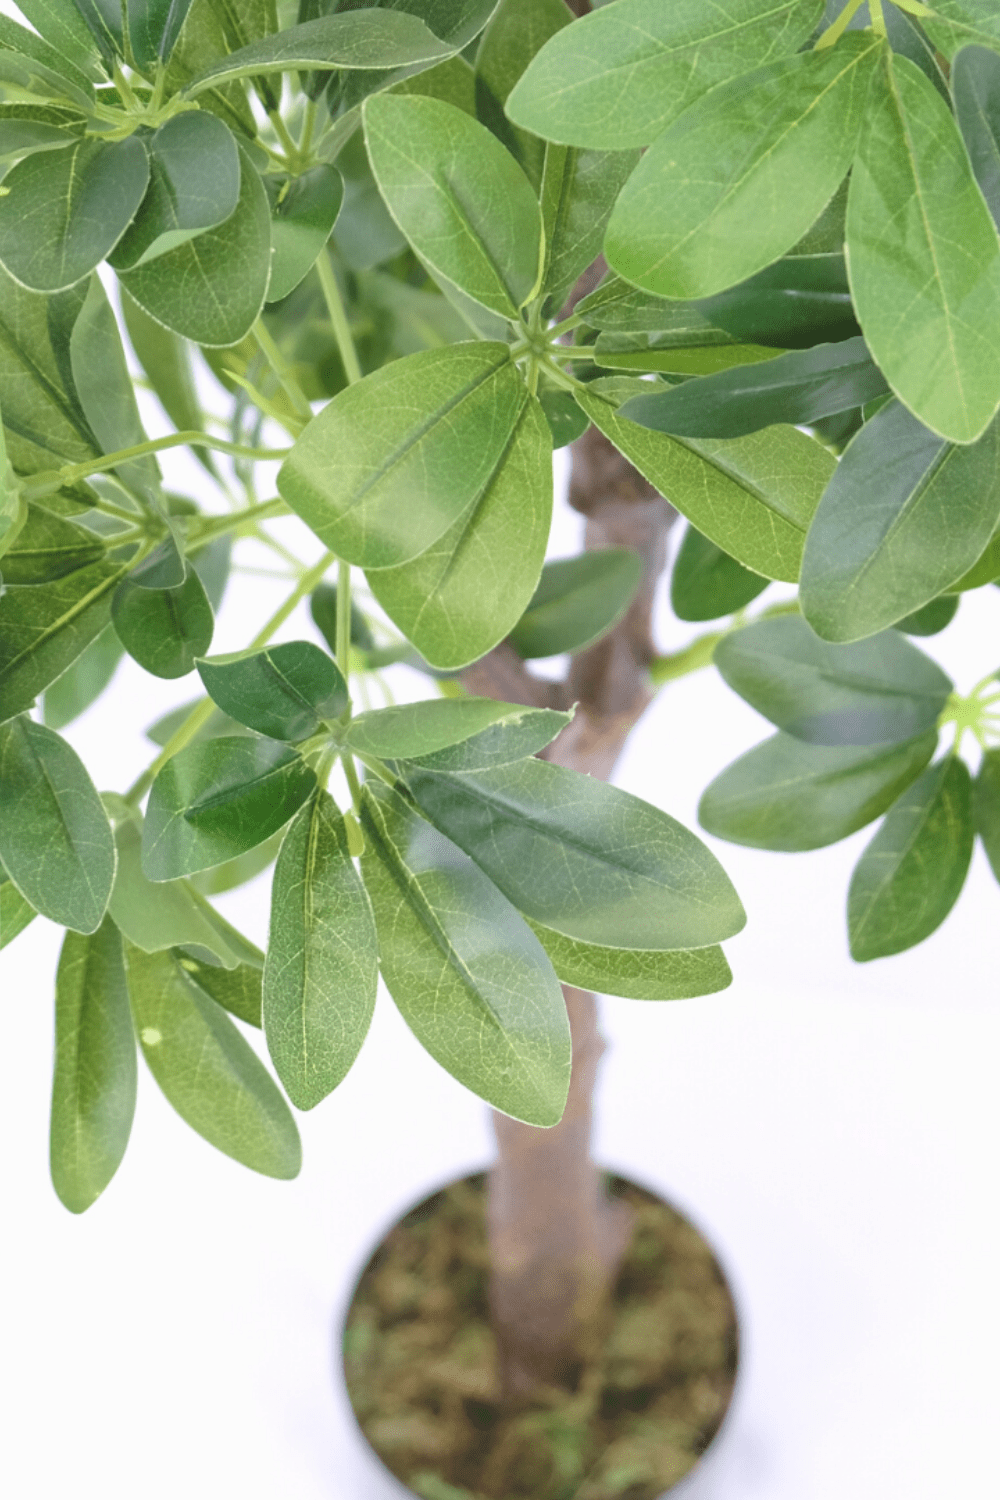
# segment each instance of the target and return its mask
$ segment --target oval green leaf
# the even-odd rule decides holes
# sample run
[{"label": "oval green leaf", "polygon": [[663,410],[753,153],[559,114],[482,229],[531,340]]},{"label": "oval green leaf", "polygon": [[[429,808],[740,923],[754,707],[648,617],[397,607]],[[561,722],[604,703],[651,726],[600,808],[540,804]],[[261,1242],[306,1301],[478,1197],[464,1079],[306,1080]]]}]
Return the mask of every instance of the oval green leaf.
[{"label": "oval green leaf", "polygon": [[529,711],[519,705],[501,702],[488,698],[463,697],[426,700],[363,713],[352,719],[345,734],[345,742],[354,752],[391,760],[422,759],[448,747],[459,745],[491,726],[517,722]]},{"label": "oval green leaf", "polygon": [[670,588],[671,606],[677,618],[692,622],[700,622],[724,617],[744,608],[768,586],[769,580],[747,569],[705,537],[694,527],[689,524],[673,569]]},{"label": "oval green leaf", "polygon": [[318,732],[324,720],[337,719],[348,703],[348,688],[337,665],[323,650],[309,642],[295,641],[198,662],[198,672],[210,696],[227,715],[256,732],[281,741],[301,741]]},{"label": "oval green leaf", "polygon": [[196,571],[192,567],[183,582],[174,588],[150,588],[126,577],[112,598],[111,615],[116,634],[128,653],[148,672],[163,679],[173,679],[186,675],[209,648],[214,630],[214,616],[203,585]]},{"label": "oval green leaf", "polygon": [[527,609],[510,634],[511,643],[525,660],[579,651],[600,638],[623,617],[636,595],[643,578],[644,566],[640,555],[625,548],[609,548],[547,563]]},{"label": "oval green leaf", "polygon": [[1000,55],[983,47],[971,46],[962,48],[953,59],[951,81],[956,117],[976,179],[996,224],[1000,227]]}]

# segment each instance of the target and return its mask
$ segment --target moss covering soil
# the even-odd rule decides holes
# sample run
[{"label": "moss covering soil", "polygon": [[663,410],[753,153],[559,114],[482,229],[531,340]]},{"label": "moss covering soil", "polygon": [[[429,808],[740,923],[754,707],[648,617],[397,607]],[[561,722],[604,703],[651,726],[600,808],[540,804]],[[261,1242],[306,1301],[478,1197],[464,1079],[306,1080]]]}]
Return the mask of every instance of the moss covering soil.
[{"label": "moss covering soil", "polygon": [[608,1178],[608,1191],[631,1205],[635,1219],[633,1238],[617,1279],[601,1359],[581,1372],[574,1389],[546,1389],[531,1407],[508,1412],[501,1404],[496,1347],[487,1312],[488,1258],[485,1219],[485,1176],[459,1180],[422,1203],[391,1229],[360,1277],[345,1325],[344,1360],[348,1390],[361,1428],[384,1465],[423,1500],[657,1500],[692,1467],[716,1433],[730,1400],[736,1371],[737,1327],[732,1298],[710,1248],[695,1228],[659,1198],[620,1178]]}]

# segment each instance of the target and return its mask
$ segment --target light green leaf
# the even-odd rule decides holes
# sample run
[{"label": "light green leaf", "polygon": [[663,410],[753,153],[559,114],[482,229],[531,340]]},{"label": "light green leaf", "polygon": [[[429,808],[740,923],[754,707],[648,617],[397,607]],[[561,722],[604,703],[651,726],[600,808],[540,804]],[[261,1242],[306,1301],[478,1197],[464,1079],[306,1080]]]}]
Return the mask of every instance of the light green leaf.
[{"label": "light green leaf", "polygon": [[[791,427],[777,427],[734,440],[677,438],[649,431],[619,416],[610,402],[591,390],[576,397],[593,422],[661,494],[711,540],[745,566],[769,578],[795,581],[798,577],[806,533],[815,510],[836,466],[834,458],[813,440]],[[623,389],[629,396],[639,388],[639,382],[624,382]]]},{"label": "light green leaf", "polygon": [[28,21],[53,48],[80,71],[87,78],[95,82],[104,82],[106,75],[92,33],[72,0],[25,0],[17,6]]},{"label": "light green leaf", "polygon": [[650,1001],[683,999],[717,992],[728,987],[732,980],[732,973],[721,948],[712,946],[689,950],[622,950],[574,940],[530,920],[528,924],[539,939],[562,982],[586,990]]},{"label": "light green leaf", "polygon": [[179,752],[160,770],[151,790],[143,833],[143,867],[150,881],[166,881],[222,863],[262,843],[287,822],[316,787],[316,777],[297,752],[270,740],[236,737],[195,742]]},{"label": "light green leaf", "polygon": [[1000,882],[1000,748],[989,748],[984,751],[973,794],[973,809],[975,829],[981,840],[995,878]]},{"label": "light green leaf", "polygon": [[[182,704],[163,715],[146,729],[146,737],[161,748],[165,747],[176,731],[196,707],[200,706],[204,699],[200,698]],[[226,736],[251,736],[251,732],[216,708],[195,735],[192,743],[199,743],[206,740]]]},{"label": "light green leaf", "polygon": [[617,0],[616,4],[597,10],[555,36],[539,53],[508,100],[507,113],[514,123],[543,137],[566,144],[610,149],[646,145],[712,86],[778,58],[791,55],[808,39],[822,13],[822,0],[734,0],[707,6],[700,0]]},{"label": "light green leaf", "polygon": [[573,717],[572,711],[565,713],[554,710],[520,708],[463,741],[430,753],[411,757],[409,763],[429,770],[461,772],[483,770],[502,765],[506,765],[533,755],[552,742]]},{"label": "light green leaf", "polygon": [[450,55],[455,49],[438,40],[418,18],[404,12],[370,9],[325,16],[290,27],[240,48],[198,75],[183,91],[189,99],[233,80],[293,70],[381,70],[437,61]]},{"label": "light green leaf", "polygon": [[747,569],[705,537],[694,527],[689,525],[673,568],[670,590],[671,606],[676,616],[686,621],[697,622],[721,618],[743,609],[767,587],[769,580]]},{"label": "light green leaf", "polygon": [[411,245],[436,278],[456,288],[500,316],[513,319],[537,291],[541,274],[542,238],[541,215],[534,192],[518,163],[487,129],[459,109],[435,99],[383,94],[368,98],[364,107],[365,135],[373,173],[392,216]]},{"label": "light green leaf", "polygon": [[279,1077],[293,1103],[302,1110],[313,1108],[344,1080],[367,1035],[375,1005],[378,977],[378,945],[370,901],[351,857],[344,821],[329,794],[320,791],[301,809],[288,828],[276,864],[272,896],[270,935],[263,982],[263,1018],[269,1052]]},{"label": "light green leaf", "polygon": [[341,392],[307,427],[278,473],[278,492],[326,545],[347,561],[377,570],[403,563],[424,552],[478,500],[502,467],[526,400],[524,384],[504,344],[469,343],[417,353],[382,368]]},{"label": "light green leaf", "polygon": [[332,233],[344,197],[344,181],[335,167],[320,163],[298,177],[281,179],[269,176],[265,180],[271,211],[272,265],[267,297],[269,302],[279,301],[291,293],[313,266]]},{"label": "light green leaf", "polygon": [[847,242],[851,289],[860,322],[873,355],[898,397],[928,428],[953,442],[968,443],[981,436],[1000,406],[1000,368],[994,354],[1000,334],[1000,239],[973,174],[958,128],[940,96],[916,66],[904,58],[892,57],[878,74],[852,174],[848,203]]},{"label": "light green leaf", "polygon": [[59,730],[84,712],[108,686],[124,653],[123,649],[112,627],[107,627],[90,644],[67,671],[46,689],[43,700],[43,722],[52,729]]},{"label": "light green leaf", "polygon": [[937,731],[929,731],[901,744],[868,746],[814,746],[780,732],[740,757],[713,780],[701,797],[698,818],[705,831],[735,843],[772,850],[797,852],[822,847],[841,840],[881,815],[917,777],[929,761],[937,745]]},{"label": "light green leaf", "polygon": [[107,917],[90,937],[68,931],[63,943],[56,978],[55,1057],[50,1126],[50,1162],[53,1185],[64,1206],[74,1213],[83,1213],[101,1195],[119,1167],[128,1143],[135,1106],[137,1079],[136,1048],[129,1004],[121,936]]},{"label": "light green leaf", "polygon": [[34,918],[36,914],[33,907],[28,903],[0,865],[0,951],[24,931]]},{"label": "light green leaf", "polygon": [[30,289],[51,293],[68,288],[89,274],[118,243],[139,207],[149,180],[149,159],[141,140],[135,136],[111,144],[89,138],[71,143],[64,151],[36,153],[15,165],[3,180],[6,193],[0,200],[0,260],[13,277]]},{"label": "light green leaf", "polygon": [[[377,602],[429,663],[444,670],[456,669],[480,658],[508,634],[529,604],[541,573],[551,524],[553,489],[550,429],[538,401],[529,397],[523,403],[508,444],[492,473],[481,482],[473,501],[442,536],[413,561],[399,567],[371,572],[367,579]],[[510,392],[511,402],[522,399],[524,387]],[[469,467],[470,451],[465,449],[462,461]]]},{"label": "light green leaf", "polygon": [[356,753],[388,760],[424,759],[445,748],[460,745],[494,725],[515,724],[530,711],[520,705],[496,701],[488,698],[462,697],[429,700],[399,705],[360,714],[351,720],[344,737],[346,745]]},{"label": "light green leaf", "polygon": [[871,76],[883,44],[866,32],[845,37],[835,48],[792,56],[714,90],[685,112],[644,156],[617,201],[608,226],[604,249],[610,266],[624,278],[665,297],[705,298],[746,279],[789,251],[824,210],[852,164]]},{"label": "light green leaf", "polygon": [[185,243],[229,218],[239,202],[241,173],[239,153],[232,133],[219,118],[199,111],[177,115],[158,128],[145,142],[150,158],[150,185],[134,220],[108,259],[117,271],[127,271]]},{"label": "light green leaf", "polygon": [[950,72],[957,121],[970,159],[974,174],[995,222],[1000,226],[1000,56],[984,47],[962,47],[955,58]]},{"label": "light green leaf", "polygon": [[630,372],[662,373],[667,376],[708,376],[740,366],[755,364],[780,357],[781,351],[763,346],[728,342],[689,347],[677,347],[672,332],[628,333],[605,332],[600,334],[594,347],[596,361],[602,368]]},{"label": "light green leaf", "polygon": [[34,909],[58,923],[81,933],[93,933],[100,925],[109,901],[115,870],[115,850],[111,827],[90,777],[75,751],[52,730],[22,716],[0,726],[0,858],[11,880]]},{"label": "light green leaf", "polygon": [[209,648],[214,630],[214,616],[203,585],[196,571],[191,567],[181,583],[172,587],[156,587],[142,577],[140,568],[121,582],[112,599],[111,614],[116,634],[128,653],[148,672],[163,679],[173,679],[186,675]]},{"label": "light green leaf", "polygon": [[624,548],[609,548],[547,563],[529,606],[511,633],[511,642],[522,658],[544,657],[579,651],[597,640],[621,620],[634,599],[642,581],[644,568],[641,556]]},{"label": "light green leaf", "polygon": [[270,270],[270,219],[267,198],[260,177],[246,152],[240,148],[240,196],[235,210],[223,223],[144,264],[119,274],[123,287],[148,314],[174,332],[210,348],[236,345],[250,331],[264,304]]},{"label": "light green leaf", "polygon": [[385,788],[364,787],[361,821],[367,842],[361,869],[375,914],[383,976],[398,1009],[422,1045],[453,1076],[500,1111],[533,1125],[548,1126],[558,1122],[565,1104],[570,1074],[570,1036],[564,1001],[555,975],[537,938],[493,885],[454,845],[410,812],[403,800]]},{"label": "light green leaf", "polygon": [[614,787],[534,758],[505,767],[457,776],[407,768],[406,781],[419,808],[443,832],[468,853],[523,915],[571,938],[607,947],[675,950],[713,945],[741,930],[746,920],[741,904],[722,867],[698,838],[661,810]]},{"label": "light green leaf", "polygon": [[1000,420],[974,446],[952,446],[925,427],[895,401],[866,423],[848,447],[817,510],[806,545],[801,578],[802,610],[815,631],[828,640],[851,641],[875,634],[934,599],[973,566],[986,547],[1000,518]]},{"label": "light green leaf", "polygon": [[182,959],[172,952],[147,955],[130,945],[126,949],[129,992],[136,1028],[145,1058],[165,1097],[187,1124],[219,1150],[259,1173],[282,1179],[294,1178],[301,1168],[301,1147],[294,1119],[277,1086],[223,1010],[211,1000],[185,969]]},{"label": "light green leaf", "polygon": [[925,771],[890,808],[887,817],[855,867],[849,887],[847,916],[851,955],[859,963],[899,953],[923,941],[945,920],[961,891],[970,863],[974,840],[971,779],[964,763],[952,754]]},{"label": "light green leaf", "polygon": [[188,977],[214,1001],[242,1021],[259,1029],[262,1027],[262,967],[243,963],[231,970],[193,958],[188,952],[177,950],[175,956]]},{"label": "light green leaf", "polygon": [[715,649],[714,661],[727,684],[782,731],[816,745],[874,745],[905,741],[935,727],[954,684],[935,662],[893,630],[858,643],[836,646],[818,638],[801,617],[789,616],[754,623],[727,636]]},{"label": "light green leaf", "polygon": [[336,663],[320,648],[308,642],[296,641],[199,661],[198,671],[210,696],[225,713],[256,732],[278,740],[300,741],[318,732],[324,720],[338,719],[348,703],[348,688]]}]

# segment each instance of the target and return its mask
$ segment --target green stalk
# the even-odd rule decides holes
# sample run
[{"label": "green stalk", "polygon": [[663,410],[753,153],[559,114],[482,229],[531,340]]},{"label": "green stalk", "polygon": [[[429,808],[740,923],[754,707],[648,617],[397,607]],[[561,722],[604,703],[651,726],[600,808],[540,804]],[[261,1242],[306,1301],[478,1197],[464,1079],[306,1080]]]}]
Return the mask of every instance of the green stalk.
[{"label": "green stalk", "polygon": [[267,329],[261,316],[256,322],[253,329],[254,336],[271,369],[297,412],[307,423],[312,417],[312,407],[294,376],[287,362]]},{"label": "green stalk", "polygon": [[262,449],[247,447],[212,437],[198,431],[185,431],[157,439],[149,440],[106,456],[98,460],[90,460],[74,465],[68,465],[53,474],[38,476],[35,484],[26,486],[24,492],[26,499],[37,499],[96,474],[107,472],[130,460],[180,446],[204,447],[249,460],[278,460],[286,457],[291,449]]},{"label": "green stalk", "polygon": [[324,251],[315,263],[334,334],[349,383],[354,383],[362,379],[362,373],[346,313],[329,257]]}]

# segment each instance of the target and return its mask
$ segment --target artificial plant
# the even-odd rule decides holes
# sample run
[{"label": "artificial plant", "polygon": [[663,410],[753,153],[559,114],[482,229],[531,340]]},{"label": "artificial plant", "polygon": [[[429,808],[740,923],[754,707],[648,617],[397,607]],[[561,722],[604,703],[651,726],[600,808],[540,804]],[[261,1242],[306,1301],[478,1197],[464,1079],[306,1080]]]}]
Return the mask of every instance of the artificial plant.
[{"label": "artificial plant", "polygon": [[[0,410],[0,946],[40,914],[67,928],[57,975],[51,1174],[67,1208],[86,1210],[109,1184],[128,1144],[139,1047],[170,1103],[208,1141],[255,1170],[289,1178],[301,1164],[292,1106],[312,1109],[344,1078],[366,1037],[379,974],[416,1037],[446,1069],[500,1112],[491,1204],[493,1307],[510,1392],[529,1392],[579,1359],[628,1232],[588,1161],[589,1101],[599,1050],[592,990],[653,1002],[711,993],[731,980],[720,945],[743,925],[740,899],[707,846],[663,811],[604,783],[654,690],[710,662],[779,732],[707,788],[700,817],[714,835],[771,849],[813,849],[886,815],[852,880],[847,914],[854,956],[875,959],[926,938],[960,894],[976,826],[1000,870],[1000,752],[992,747],[993,678],[963,697],[913,638],[945,628],[963,592],[1000,577],[1000,18],[991,0],[847,0],[618,0],[597,8],[555,0],[396,0],[380,5],[269,0],[20,0],[26,24],[0,17]],[[190,676],[195,701],[150,727],[159,751],[130,787],[99,793],[61,729],[102,695],[124,653],[165,681]],[[213,618],[243,539],[266,540],[290,569],[289,597],[236,655],[212,655]],[[587,519],[587,551],[548,565],[553,447],[573,443],[570,501]],[[220,917],[210,899],[274,865],[267,954]],[[678,514],[688,527],[672,561],[671,602],[680,620],[718,623],[673,655],[656,651],[652,602]],[[423,672],[428,695],[417,704],[369,706],[396,662]],[[198,453],[204,474],[195,496],[168,488],[157,455],[179,446]],[[294,513],[323,547],[315,563],[289,558],[267,523]],[[151,385],[176,432],[149,440],[133,394],[138,377]],[[210,370],[229,403],[223,437],[197,391]],[[276,1081],[232,1020],[263,1027]],[[304,600],[316,627],[274,643]],[[536,675],[532,660],[570,654],[561,679]],[[985,751],[975,784],[958,748],[977,740]],[[277,494],[259,491],[258,467],[278,460]]]}]

